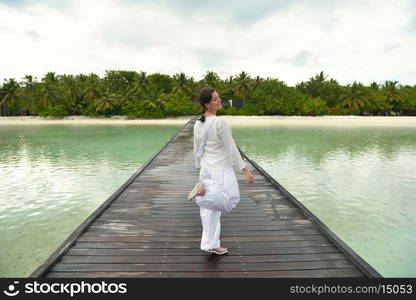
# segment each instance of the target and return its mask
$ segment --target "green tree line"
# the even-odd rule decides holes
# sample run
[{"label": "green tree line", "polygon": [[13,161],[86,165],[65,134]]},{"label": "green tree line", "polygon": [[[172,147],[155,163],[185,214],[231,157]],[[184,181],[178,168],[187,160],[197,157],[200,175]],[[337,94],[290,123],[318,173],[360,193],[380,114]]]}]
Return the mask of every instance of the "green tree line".
[{"label": "green tree line", "polygon": [[201,114],[201,108],[198,103],[198,93],[201,88],[207,86],[215,88],[219,93],[223,101],[234,99],[242,100],[244,104],[240,109],[232,107],[220,110],[218,114],[239,115],[303,115],[307,116],[328,115],[416,115],[416,86],[401,85],[396,81],[374,82],[367,86],[358,82],[346,85],[342,85],[322,72],[295,86],[289,86],[284,82],[274,78],[252,77],[244,71],[237,75],[222,80],[214,71],[208,71],[201,80],[197,81],[183,73],[179,73],[172,76],[158,73],[148,75],[144,72],[110,70],[105,72],[103,79],[96,74],[58,75],[50,71],[40,81],[28,74],[19,83],[15,78],[5,79],[0,88],[0,116],[64,116],[73,115],[100,116],[123,115],[129,117],[158,118],[173,116]]}]

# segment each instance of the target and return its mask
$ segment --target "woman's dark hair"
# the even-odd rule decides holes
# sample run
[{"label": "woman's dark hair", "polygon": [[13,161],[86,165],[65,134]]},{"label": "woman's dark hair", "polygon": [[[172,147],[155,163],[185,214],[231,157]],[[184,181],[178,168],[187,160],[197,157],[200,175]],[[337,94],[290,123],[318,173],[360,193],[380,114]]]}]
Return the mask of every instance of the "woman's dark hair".
[{"label": "woman's dark hair", "polygon": [[201,89],[199,96],[199,102],[203,109],[202,112],[201,116],[198,120],[202,121],[200,122],[205,122],[205,117],[204,112],[205,114],[206,110],[205,104],[209,103],[212,99],[212,95],[215,91],[215,89],[209,87],[205,87]]}]

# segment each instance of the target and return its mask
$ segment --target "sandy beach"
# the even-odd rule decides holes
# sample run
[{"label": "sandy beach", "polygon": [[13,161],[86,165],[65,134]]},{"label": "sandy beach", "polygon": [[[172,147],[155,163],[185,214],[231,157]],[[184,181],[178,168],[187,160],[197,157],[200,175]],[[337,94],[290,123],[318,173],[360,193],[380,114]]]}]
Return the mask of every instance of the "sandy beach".
[{"label": "sandy beach", "polygon": [[[416,127],[416,117],[409,116],[399,117],[394,116],[390,117],[382,116],[321,116],[317,117],[297,116],[222,116],[232,127],[279,126],[330,126],[383,127]],[[185,116],[160,119],[128,119],[123,117],[101,118],[94,118],[79,116],[66,117],[62,119],[52,119],[37,117],[26,117],[0,117],[0,125],[36,125],[59,124],[84,125],[184,125],[192,116]]]},{"label": "sandy beach", "polygon": [[328,126],[333,127],[337,126],[342,127],[416,127],[416,117],[396,117],[374,116],[369,117],[367,116],[320,116],[316,117],[300,116],[263,116],[259,117],[255,116],[224,116],[231,126],[238,127],[275,126]]},{"label": "sandy beach", "polygon": [[73,116],[67,117],[60,119],[56,119],[36,117],[27,117],[24,116],[20,117],[0,117],[0,125],[47,125],[51,124],[86,125],[154,125],[182,125],[189,121],[191,116],[187,117],[168,118],[160,119],[128,119],[124,117],[100,118],[94,118],[79,116]]}]

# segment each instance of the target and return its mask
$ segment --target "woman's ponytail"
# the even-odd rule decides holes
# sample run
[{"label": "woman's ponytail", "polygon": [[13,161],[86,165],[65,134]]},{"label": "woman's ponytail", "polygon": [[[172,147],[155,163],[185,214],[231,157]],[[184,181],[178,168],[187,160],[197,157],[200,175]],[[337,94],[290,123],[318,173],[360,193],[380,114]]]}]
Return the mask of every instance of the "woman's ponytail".
[{"label": "woman's ponytail", "polygon": [[202,113],[199,119],[198,120],[202,122],[205,122],[205,118],[206,120],[205,115],[206,110],[204,109],[203,108]]},{"label": "woman's ponytail", "polygon": [[207,87],[203,88],[202,88],[199,95],[199,102],[203,109],[202,112],[201,116],[198,120],[202,122],[205,122],[205,118],[206,120],[204,113],[205,115],[206,109],[205,104],[207,104],[211,101],[212,97],[212,94],[216,91],[212,88]]}]

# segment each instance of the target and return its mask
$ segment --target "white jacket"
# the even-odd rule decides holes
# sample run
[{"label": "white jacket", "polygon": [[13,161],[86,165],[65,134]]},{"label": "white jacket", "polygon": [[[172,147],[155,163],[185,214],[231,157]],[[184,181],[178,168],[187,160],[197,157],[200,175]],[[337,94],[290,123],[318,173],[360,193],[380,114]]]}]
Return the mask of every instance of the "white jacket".
[{"label": "white jacket", "polygon": [[[226,121],[218,116],[209,116],[204,123],[196,119],[194,127],[194,157],[195,167],[198,168],[204,167],[205,168],[214,170],[232,167],[240,169],[247,167],[239,152],[232,137],[231,130]],[[207,119],[214,118],[207,140],[205,147],[205,151],[202,159],[196,155],[199,147],[203,142],[203,138],[207,121]]]}]

